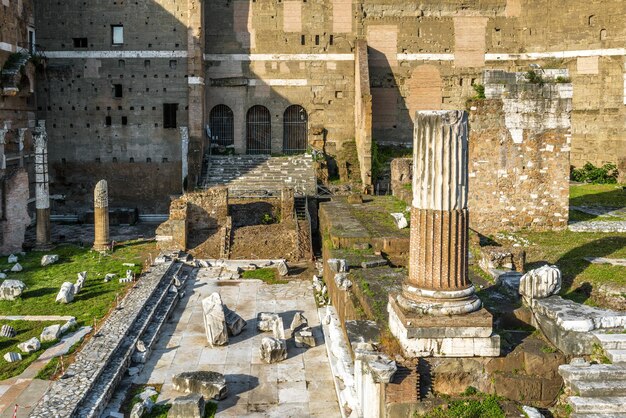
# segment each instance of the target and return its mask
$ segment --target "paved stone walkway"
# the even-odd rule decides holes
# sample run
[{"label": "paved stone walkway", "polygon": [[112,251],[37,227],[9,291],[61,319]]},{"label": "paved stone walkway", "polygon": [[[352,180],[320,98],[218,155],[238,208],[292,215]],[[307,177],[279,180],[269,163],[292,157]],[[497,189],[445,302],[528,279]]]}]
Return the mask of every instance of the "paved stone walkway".
[{"label": "paved stone walkway", "polygon": [[626,232],[626,221],[597,221],[583,221],[569,224],[568,227],[569,230],[575,232],[600,232],[609,233],[622,232]]},{"label": "paved stone walkway", "polygon": [[68,321],[75,318],[72,316],[65,316],[43,315],[22,315],[18,316],[0,316],[0,320],[12,320],[33,321]]},{"label": "paved stone walkway", "polygon": [[[218,417],[321,417],[332,418],[341,416],[311,287],[309,281],[294,281],[284,285],[268,285],[256,280],[235,280],[221,281],[206,278],[201,269],[197,280],[190,280],[187,284],[187,295],[180,302],[166,327],[149,361],[133,383],[140,384],[163,384],[163,389],[158,401],[169,401],[181,394],[173,390],[171,379],[176,373],[198,370],[212,370],[225,374],[230,394],[225,400],[219,402]],[[282,316],[288,338],[291,320],[297,311],[302,311],[314,329],[317,346],[309,349],[297,348],[288,340],[289,359],[277,364],[264,364],[259,357],[260,340],[269,333],[259,333],[256,329],[256,317],[258,312],[276,312]],[[211,348],[207,346],[203,321],[201,300],[216,290],[220,293],[225,303],[247,321],[247,326],[243,333],[231,339],[227,346]]]},{"label": "paved stone walkway", "polygon": [[19,405],[17,418],[27,417],[31,409],[40,399],[47,390],[52,382],[34,379],[38,372],[53,358],[66,354],[73,345],[86,335],[91,332],[92,327],[82,327],[77,331],[62,338],[60,342],[49,348],[18,377],[0,381],[0,418],[13,418],[15,404]]}]

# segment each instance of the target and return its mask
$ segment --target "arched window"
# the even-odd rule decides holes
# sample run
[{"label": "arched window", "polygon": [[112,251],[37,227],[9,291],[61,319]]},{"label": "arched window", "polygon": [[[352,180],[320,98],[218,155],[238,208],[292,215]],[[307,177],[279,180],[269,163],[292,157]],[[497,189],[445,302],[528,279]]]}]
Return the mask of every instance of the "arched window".
[{"label": "arched window", "polygon": [[209,121],[211,133],[211,143],[217,144],[223,146],[233,145],[234,141],[234,129],[233,112],[228,106],[221,104],[212,108],[209,118]]},{"label": "arched window", "polygon": [[269,110],[265,107],[260,105],[255,105],[248,110],[246,120],[246,138],[247,154],[271,154],[271,118]]},{"label": "arched window", "polygon": [[308,144],[308,116],[306,111],[302,106],[296,105],[292,105],[285,110],[283,120],[283,153],[288,154],[296,154],[306,152]]}]

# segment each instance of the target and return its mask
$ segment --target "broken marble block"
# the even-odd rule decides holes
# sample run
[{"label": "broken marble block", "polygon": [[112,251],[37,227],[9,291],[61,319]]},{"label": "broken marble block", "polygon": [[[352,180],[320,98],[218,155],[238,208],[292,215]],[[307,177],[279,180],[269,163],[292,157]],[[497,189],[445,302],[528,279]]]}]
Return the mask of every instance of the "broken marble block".
[{"label": "broken marble block", "polygon": [[523,275],[520,281],[519,293],[527,300],[538,299],[542,299],[558,293],[561,289],[561,271],[555,266],[546,265],[530,271]]},{"label": "broken marble block", "polygon": [[18,257],[16,255],[12,254],[10,254],[8,258],[8,262],[9,264],[13,264],[18,262]]},{"label": "broken marble block", "polygon": [[348,278],[348,273],[336,273],[334,279],[336,284],[339,289],[343,290],[347,290],[352,287],[352,283]]},{"label": "broken marble block", "polygon": [[367,363],[369,369],[372,375],[374,382],[379,383],[389,383],[391,379],[397,370],[397,366],[396,362],[392,360],[384,354],[380,354],[374,359],[368,360]]},{"label": "broken marble block", "polygon": [[20,272],[24,269],[23,268],[20,264],[21,263],[15,263],[11,269],[11,272]]},{"label": "broken marble block", "polygon": [[22,281],[18,280],[4,280],[0,286],[0,300],[6,300],[13,301],[17,299],[23,292],[26,288],[26,285]]},{"label": "broken marble block", "polygon": [[75,318],[72,318],[66,322],[60,329],[60,335],[64,335],[65,334],[72,329],[77,326],[77,323]]},{"label": "broken marble block", "polygon": [[292,331],[296,331],[301,328],[307,327],[308,325],[308,321],[306,317],[300,312],[296,312],[291,323],[290,328]]},{"label": "broken marble block", "polygon": [[59,338],[61,326],[57,324],[44,328],[40,336],[40,340],[43,342],[50,342],[55,341]]},{"label": "broken marble block", "polygon": [[128,269],[126,272],[126,279],[130,279],[128,280],[133,281],[135,276],[132,270]]},{"label": "broken marble block", "polygon": [[332,258],[327,261],[329,267],[332,272],[336,273],[340,273],[347,272],[348,270],[348,265],[346,260],[344,259],[336,259]]},{"label": "broken marble block", "polygon": [[403,229],[407,227],[408,226],[408,222],[404,214],[405,213],[390,213],[390,214],[394,219],[395,222],[398,229]]},{"label": "broken marble block", "polygon": [[522,406],[522,410],[525,415],[529,418],[544,418],[544,415],[537,409],[533,407],[527,406]]},{"label": "broken marble block", "polygon": [[20,361],[22,360],[22,357],[20,353],[12,352],[8,352],[3,356],[6,361],[10,363]]},{"label": "broken marble block", "polygon": [[141,418],[146,412],[146,407],[143,402],[137,402],[132,408],[130,413],[129,418]]},{"label": "broken marble block", "polygon": [[280,318],[276,313],[260,312],[257,318],[257,329],[262,332],[273,331],[274,327],[274,323]]},{"label": "broken marble block", "polygon": [[56,298],[56,302],[59,302],[65,304],[72,302],[75,294],[74,289],[74,284],[70,282],[64,282],[62,285],[60,290]]},{"label": "broken marble block", "polygon": [[206,399],[223,400],[228,394],[225,377],[219,373],[211,371],[195,371],[193,372],[185,372],[174,376],[172,380],[174,390],[185,393],[201,394]]},{"label": "broken marble block", "polygon": [[285,340],[284,324],[282,318],[279,316],[273,323],[273,327],[272,331],[274,339]]},{"label": "broken marble block", "polygon": [[74,286],[74,294],[78,294],[84,285],[85,282],[87,277],[87,273],[88,272],[84,271],[78,273],[78,277],[76,282]]},{"label": "broken marble block", "polygon": [[59,259],[59,255],[53,254],[49,255],[44,255],[41,260],[41,266],[45,267],[46,266],[56,263]]},{"label": "broken marble block", "polygon": [[289,271],[287,264],[285,261],[279,261],[277,264],[277,270],[280,276],[284,276],[288,275]]},{"label": "broken marble block", "polygon": [[223,307],[228,333],[231,336],[236,336],[240,334],[243,330],[247,324],[245,320],[235,312],[228,308],[224,303]]},{"label": "broken marble block", "polygon": [[16,336],[16,332],[14,328],[9,325],[3,325],[0,329],[0,337],[8,338],[12,338]]},{"label": "broken marble block", "polygon": [[270,337],[263,337],[260,348],[260,356],[261,360],[268,364],[272,363],[276,363],[285,360],[287,357],[287,350],[285,341]]},{"label": "broken marble block", "polygon": [[113,273],[109,273],[105,275],[104,281],[105,283],[110,281],[116,278],[117,276],[118,275]]},{"label": "broken marble block", "polygon": [[315,339],[312,331],[310,327],[304,327],[294,333],[294,338],[295,346],[299,348],[308,348],[316,346]]},{"label": "broken marble block", "polygon": [[315,291],[319,293],[321,290],[323,285],[323,281],[318,277],[315,274],[313,277],[313,287]]},{"label": "broken marble block", "polygon": [[215,292],[202,301],[204,324],[208,343],[212,346],[220,346],[228,343],[228,334],[223,305],[220,294]]},{"label": "broken marble block", "polygon": [[17,346],[22,352],[27,353],[35,352],[41,348],[41,344],[39,340],[35,337],[32,338],[24,342],[17,345]]},{"label": "broken marble block", "polygon": [[170,409],[167,414],[168,418],[204,418],[206,405],[204,397],[198,394],[191,394],[184,396],[175,398],[172,403]]}]

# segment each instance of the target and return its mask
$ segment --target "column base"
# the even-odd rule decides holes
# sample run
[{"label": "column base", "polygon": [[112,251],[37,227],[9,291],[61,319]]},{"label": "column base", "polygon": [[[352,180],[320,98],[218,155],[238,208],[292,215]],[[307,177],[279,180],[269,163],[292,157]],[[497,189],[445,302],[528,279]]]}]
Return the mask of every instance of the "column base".
[{"label": "column base", "polygon": [[409,357],[496,357],[500,355],[500,336],[493,333],[493,316],[483,308],[464,315],[446,316],[436,316],[417,313],[405,310],[398,302],[398,295],[391,294],[389,298],[388,310],[390,331],[399,341],[405,355]]},{"label": "column base", "polygon": [[95,242],[92,248],[94,251],[103,252],[110,251],[111,249],[111,245],[110,243],[106,243],[102,244],[98,243],[97,245]]},{"label": "column base", "polygon": [[448,315],[458,315],[467,314],[479,310],[482,305],[481,301],[475,294],[474,286],[472,285],[464,289],[451,291],[419,289],[410,285],[404,284],[402,293],[395,298],[398,304],[406,311],[421,315],[443,316]]}]

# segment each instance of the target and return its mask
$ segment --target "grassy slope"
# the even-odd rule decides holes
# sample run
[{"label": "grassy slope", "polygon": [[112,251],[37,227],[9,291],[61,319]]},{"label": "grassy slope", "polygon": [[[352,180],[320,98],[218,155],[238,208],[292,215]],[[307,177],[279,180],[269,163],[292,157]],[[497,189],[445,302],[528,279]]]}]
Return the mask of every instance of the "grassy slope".
[{"label": "grassy slope", "polygon": [[[19,375],[47,349],[56,343],[52,342],[42,343],[41,349],[36,352],[28,354],[21,352],[16,345],[33,337],[39,337],[43,329],[47,326],[55,324],[54,322],[18,321],[0,321],[0,326],[7,324],[15,328],[17,335],[13,338],[0,338],[0,380],[2,380]],[[3,357],[6,353],[12,351],[22,354],[22,361],[11,363],[6,362]]]},{"label": "grassy slope", "polygon": [[[130,268],[136,273],[140,273],[144,253],[155,247],[153,243],[130,243],[118,248],[112,255],[104,256],[90,250],[71,245],[60,246],[51,252],[60,256],[60,260],[55,264],[42,268],[40,262],[43,252],[31,252],[18,260],[25,270],[18,273],[8,272],[8,278],[22,280],[28,287],[18,301],[0,301],[0,314],[5,315],[70,315],[75,317],[80,325],[92,325],[94,318],[102,318],[112,306],[118,294],[122,296],[129,284],[120,284],[117,279],[104,284],[103,277],[108,273],[113,273],[123,277],[128,268],[121,264],[126,263],[136,263],[135,267]],[[64,305],[55,303],[56,295],[64,281],[76,282],[79,271],[88,271],[88,276],[84,287],[71,304]],[[7,259],[3,257],[0,263],[1,270],[11,267],[6,263]]]}]

